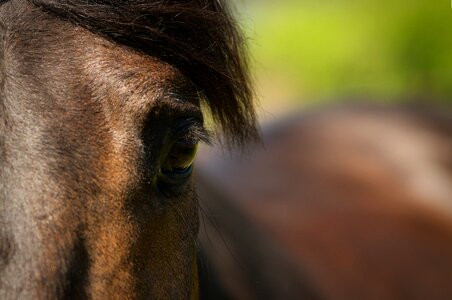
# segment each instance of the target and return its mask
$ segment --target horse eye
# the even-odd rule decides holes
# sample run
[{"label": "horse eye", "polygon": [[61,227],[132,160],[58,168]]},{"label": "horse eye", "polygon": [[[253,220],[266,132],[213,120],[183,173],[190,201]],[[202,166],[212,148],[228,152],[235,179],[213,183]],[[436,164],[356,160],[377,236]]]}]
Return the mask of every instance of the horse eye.
[{"label": "horse eye", "polygon": [[164,161],[161,168],[162,173],[166,175],[179,176],[185,176],[190,174],[192,169],[192,165],[197,153],[198,143],[192,140],[178,139],[173,145],[167,156]]}]

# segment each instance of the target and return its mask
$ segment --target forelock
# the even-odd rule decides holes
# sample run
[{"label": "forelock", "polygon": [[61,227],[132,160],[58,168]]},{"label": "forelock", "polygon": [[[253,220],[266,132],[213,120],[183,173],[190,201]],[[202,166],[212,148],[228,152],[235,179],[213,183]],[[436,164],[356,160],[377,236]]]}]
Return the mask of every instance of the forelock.
[{"label": "forelock", "polygon": [[241,144],[250,139],[257,139],[256,121],[253,103],[253,91],[249,76],[243,37],[223,0],[169,0],[163,1],[127,0],[28,0],[49,13],[83,27],[114,42],[131,48],[164,61],[178,68],[197,88],[200,94],[212,113],[213,119],[221,125],[228,141],[234,144]]}]

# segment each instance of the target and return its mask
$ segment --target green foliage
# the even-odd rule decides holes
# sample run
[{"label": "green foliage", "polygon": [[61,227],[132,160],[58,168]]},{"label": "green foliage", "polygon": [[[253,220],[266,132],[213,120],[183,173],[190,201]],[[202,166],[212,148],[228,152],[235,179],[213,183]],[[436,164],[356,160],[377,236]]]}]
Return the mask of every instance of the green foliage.
[{"label": "green foliage", "polygon": [[430,1],[422,0],[307,0],[262,2],[258,1],[250,2],[246,13],[252,21],[245,24],[252,39],[252,52],[257,63],[255,67],[256,72],[269,72],[277,74],[283,74],[297,94],[311,98],[328,98],[355,95],[365,95],[376,96],[388,99],[394,98],[418,96],[440,99],[452,99],[452,10],[449,1],[443,0]]}]

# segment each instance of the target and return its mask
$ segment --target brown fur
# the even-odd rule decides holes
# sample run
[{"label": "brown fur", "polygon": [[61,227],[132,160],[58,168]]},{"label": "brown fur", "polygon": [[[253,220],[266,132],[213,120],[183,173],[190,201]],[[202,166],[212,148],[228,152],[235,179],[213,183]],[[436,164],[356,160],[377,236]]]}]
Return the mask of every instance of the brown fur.
[{"label": "brown fur", "polygon": [[[252,108],[250,90],[247,81],[236,30],[224,5],[219,1],[198,2],[194,1],[121,1],[121,20],[111,17],[107,25],[104,18],[117,10],[118,1],[84,1],[38,1],[10,0],[0,6],[1,43],[0,168],[0,299],[188,299],[197,297],[196,238],[198,227],[198,206],[195,192],[190,180],[180,185],[161,185],[159,169],[174,141],[173,134],[181,120],[196,119],[202,122],[201,101],[205,101],[227,132],[237,135],[236,142],[245,140],[255,133],[253,113],[241,111],[242,107]],[[180,37],[190,38],[190,34],[202,35],[202,45],[227,44],[227,49],[219,50],[213,47],[206,58],[195,46],[190,53],[165,43],[164,33],[172,32],[173,42],[181,43]],[[203,36],[202,30],[209,18],[194,30],[193,26],[202,21],[203,12],[221,18],[222,26]],[[224,84],[217,88],[218,81],[202,81],[198,72],[223,78]],[[137,17],[143,17],[144,23],[127,26]],[[181,14],[188,23],[173,23]],[[224,79],[235,75],[239,75],[239,81]],[[88,19],[73,19],[83,15],[89,15]],[[213,95],[213,88],[221,93]]]}]

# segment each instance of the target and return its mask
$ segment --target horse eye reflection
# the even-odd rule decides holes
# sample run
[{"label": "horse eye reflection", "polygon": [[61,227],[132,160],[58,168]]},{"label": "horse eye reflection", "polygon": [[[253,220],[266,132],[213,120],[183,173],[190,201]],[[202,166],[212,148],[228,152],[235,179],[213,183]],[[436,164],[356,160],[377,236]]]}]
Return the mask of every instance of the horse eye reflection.
[{"label": "horse eye reflection", "polygon": [[184,171],[192,165],[197,153],[198,145],[197,143],[183,141],[179,141],[174,144],[171,149],[162,167],[162,169],[168,172],[176,171]]}]

